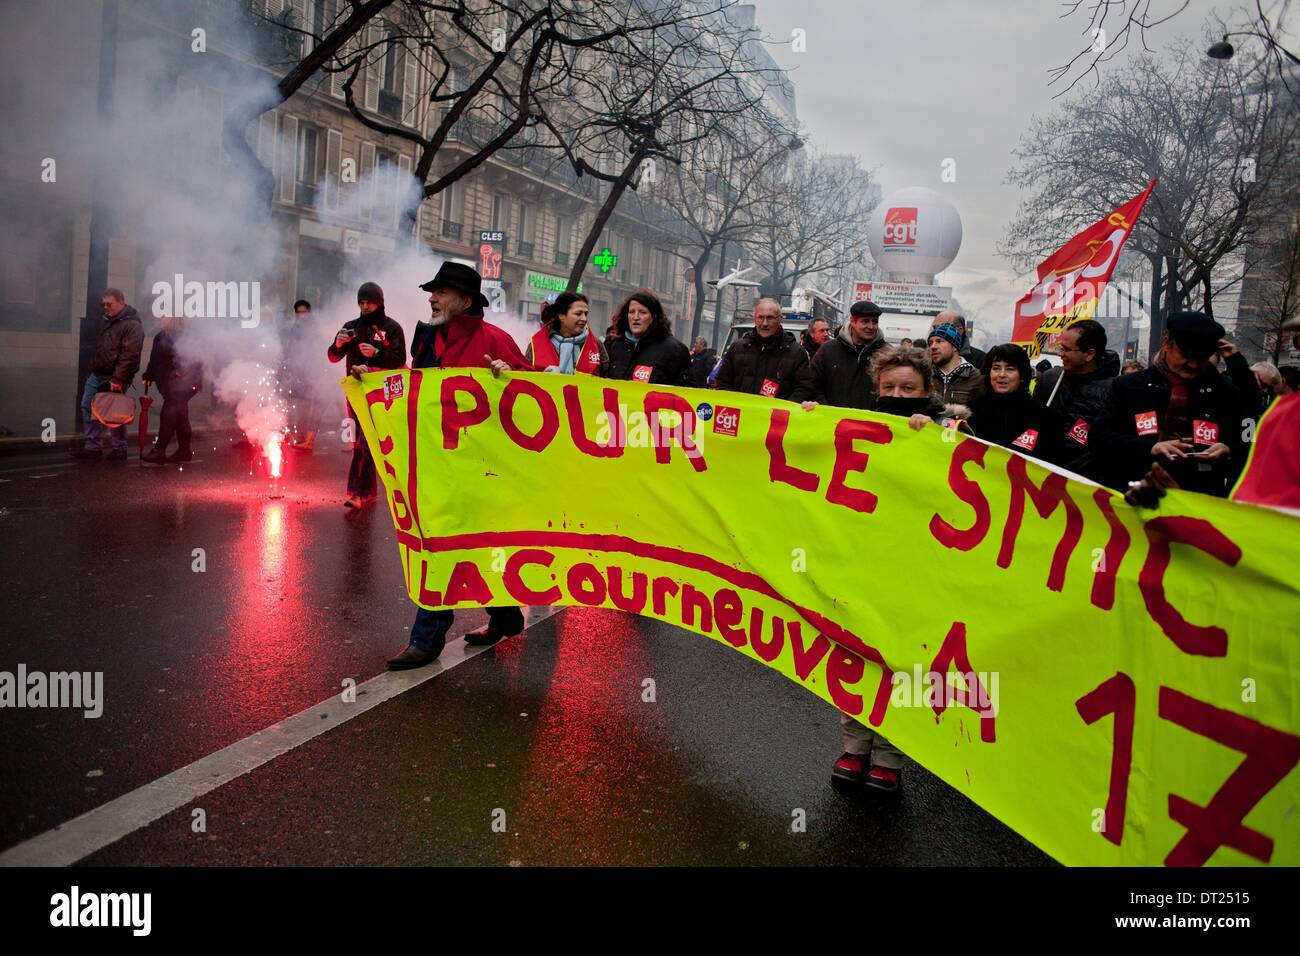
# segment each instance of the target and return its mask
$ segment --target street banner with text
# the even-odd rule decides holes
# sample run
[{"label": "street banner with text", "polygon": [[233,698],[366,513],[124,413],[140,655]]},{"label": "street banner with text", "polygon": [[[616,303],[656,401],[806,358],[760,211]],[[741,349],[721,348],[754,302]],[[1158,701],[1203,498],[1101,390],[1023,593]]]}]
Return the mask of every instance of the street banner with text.
[{"label": "street banner with text", "polygon": [[429,609],[516,605],[586,605],[650,616],[705,635],[782,674],[883,734],[911,757],[1065,864],[1235,865],[1300,863],[1299,643],[1287,629],[1300,618],[1300,517],[1176,490],[1153,512],[1132,509],[1119,496],[936,424],[914,432],[902,418],[821,406],[813,410],[758,396],[568,376],[433,369],[370,374],[344,383],[384,482],[410,598]]}]

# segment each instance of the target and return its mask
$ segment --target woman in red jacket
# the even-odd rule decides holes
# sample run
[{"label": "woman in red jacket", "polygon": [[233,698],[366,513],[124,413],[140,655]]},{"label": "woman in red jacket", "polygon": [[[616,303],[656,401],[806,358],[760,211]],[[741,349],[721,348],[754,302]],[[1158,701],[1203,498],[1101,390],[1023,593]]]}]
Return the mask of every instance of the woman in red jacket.
[{"label": "woman in red jacket", "polygon": [[568,374],[581,373],[604,377],[610,361],[604,347],[588,327],[590,304],[586,296],[579,293],[564,292],[542,310],[542,327],[533,337],[525,353],[527,360],[539,370]]}]

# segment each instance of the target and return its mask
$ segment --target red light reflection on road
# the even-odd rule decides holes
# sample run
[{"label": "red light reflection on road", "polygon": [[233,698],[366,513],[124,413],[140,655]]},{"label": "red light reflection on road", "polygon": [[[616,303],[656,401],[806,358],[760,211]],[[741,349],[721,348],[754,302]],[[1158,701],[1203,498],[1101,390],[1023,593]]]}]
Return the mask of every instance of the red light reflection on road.
[{"label": "red light reflection on road", "polygon": [[[641,683],[651,672],[634,619],[618,611],[574,606],[556,618],[556,664],[537,718],[536,731],[521,773],[517,825],[522,836],[536,826],[549,834],[549,841],[567,846],[582,858],[571,862],[598,864],[636,863],[626,857],[629,829],[644,825],[641,806],[627,803],[628,783],[624,778],[643,758],[639,747],[629,750],[629,743],[646,721],[634,719],[632,708],[654,705],[641,704]],[[609,653],[610,643],[617,645],[617,652]]]},{"label": "red light reflection on road", "polygon": [[284,500],[268,500],[263,497],[249,501],[231,558],[236,563],[225,640],[219,644],[215,662],[227,691],[221,695],[232,715],[244,721],[256,714],[259,721],[270,724],[283,717],[287,689],[301,683],[294,675],[314,656],[313,649],[302,646],[314,615],[304,600],[305,511]]}]

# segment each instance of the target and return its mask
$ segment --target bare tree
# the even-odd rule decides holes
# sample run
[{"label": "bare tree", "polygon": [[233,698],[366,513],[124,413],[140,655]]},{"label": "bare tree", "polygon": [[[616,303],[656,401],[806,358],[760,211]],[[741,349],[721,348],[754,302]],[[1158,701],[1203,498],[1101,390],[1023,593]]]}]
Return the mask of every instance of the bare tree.
[{"label": "bare tree", "polygon": [[755,231],[770,225],[761,216],[774,210],[761,188],[764,170],[770,165],[786,162],[791,147],[800,143],[794,133],[764,109],[728,117],[709,140],[692,143],[680,153],[681,164],[667,171],[660,183],[651,185],[637,194],[636,213],[642,220],[652,220],[654,212],[642,198],[644,192],[658,200],[682,225],[677,244],[666,251],[687,263],[694,291],[690,318],[692,339],[699,335],[705,302],[705,272],[718,249],[729,243],[738,243]]},{"label": "bare tree", "polygon": [[[571,95],[560,104],[542,104],[540,147],[560,152],[578,178],[610,184],[573,264],[567,285],[571,290],[578,285],[601,233],[625,192],[659,180],[659,170],[682,164],[684,155],[718,137],[728,120],[762,106],[766,84],[775,80],[765,68],[755,66],[746,46],[753,38],[731,27],[724,13],[730,2],[707,9],[698,4],[682,4],[682,16],[654,31],[630,33],[604,47],[574,74]],[[665,8],[665,1],[643,4],[648,9]]]},{"label": "bare tree", "polygon": [[[471,9],[465,4],[405,0],[394,15],[384,17],[370,41],[352,46],[326,68],[346,75],[342,88],[348,108],[367,128],[414,143],[417,154],[413,175],[423,188],[402,203],[406,235],[413,235],[419,203],[442,192],[514,142],[530,147],[545,103],[561,103],[574,93],[579,68],[598,68],[616,48],[612,43],[666,29],[698,15],[689,3],[656,3],[649,11],[639,6],[581,5],[553,0],[482,0]],[[384,122],[369,104],[357,101],[357,81],[370,85],[381,64],[400,63],[409,81],[425,92],[417,106],[420,116],[400,116],[400,122]],[[453,138],[467,150],[438,174],[430,176],[436,160],[447,155],[444,148]],[[582,50],[592,55],[581,60]]]},{"label": "bare tree", "polygon": [[[1127,49],[1129,42],[1135,39],[1146,53],[1154,52],[1148,44],[1148,33],[1172,21],[1189,6],[1188,0],[1064,0],[1061,19],[1089,17],[1082,32],[1089,38],[1087,44],[1067,62],[1049,71],[1050,85],[1063,84],[1057,96],[1065,95],[1088,76],[1099,83],[1101,67]],[[1283,43],[1293,0],[1280,0],[1267,4],[1262,0],[1254,0],[1253,9],[1246,14],[1244,22],[1236,29],[1219,19],[1220,29],[1215,33],[1226,42],[1233,38],[1249,37],[1261,41],[1264,53],[1284,83],[1289,83],[1288,70],[1300,65],[1300,57]],[[1216,55],[1232,55],[1231,51],[1222,48]]]},{"label": "bare tree", "polygon": [[1015,152],[1018,161],[1008,180],[1028,192],[1000,247],[1003,254],[1021,267],[1031,266],[1087,224],[1097,220],[1157,180],[1157,185],[1129,244],[1147,255],[1153,265],[1153,340],[1162,332],[1160,315],[1193,301],[1212,314],[1215,293],[1223,291],[1222,267],[1240,258],[1244,262],[1225,283],[1236,284],[1258,250],[1252,240],[1275,210],[1279,192],[1273,185],[1286,167],[1296,132],[1296,113],[1286,109],[1275,83],[1269,83],[1262,61],[1247,62],[1242,57],[1220,67],[1187,50],[1165,65],[1147,57],[1105,77],[1097,88],[1063,102],[1053,114],[1033,119]]},{"label": "bare tree", "polygon": [[760,178],[763,197],[760,228],[753,230],[748,246],[769,282],[764,291],[777,295],[788,294],[805,275],[842,270],[865,263],[868,223],[874,206],[870,173],[863,169],[854,156],[799,156],[787,164],[767,167]]}]

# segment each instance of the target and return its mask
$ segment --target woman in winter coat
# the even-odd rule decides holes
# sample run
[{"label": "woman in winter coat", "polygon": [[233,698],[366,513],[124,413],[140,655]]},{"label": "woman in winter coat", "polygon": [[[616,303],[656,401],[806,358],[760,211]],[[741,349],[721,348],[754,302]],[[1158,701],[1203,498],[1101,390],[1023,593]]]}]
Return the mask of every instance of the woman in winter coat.
[{"label": "woman in winter coat", "polygon": [[533,336],[524,356],[537,370],[565,374],[581,373],[604,377],[609,365],[609,357],[604,346],[588,327],[590,306],[588,298],[580,293],[564,292],[542,310],[542,328]]},{"label": "woman in winter coat", "polygon": [[1033,375],[1027,353],[1019,346],[1012,344],[997,345],[987,353],[983,370],[985,385],[983,394],[972,402],[972,412],[969,422],[972,432],[979,438],[1038,459],[1059,464],[1066,455],[1064,444],[1067,424],[1060,413],[1032,399],[1029,388]]},{"label": "woman in winter coat", "polygon": [[[385,314],[383,290],[375,283],[366,281],[358,290],[359,317],[344,324],[327,351],[329,360],[335,363],[345,360],[348,373],[362,374],[369,371],[404,368],[406,361],[406,349],[404,333],[400,325]],[[345,507],[358,509],[377,496],[376,468],[367,444],[357,424],[353,455],[349,471]],[[355,422],[355,414],[349,405],[349,414]]]},{"label": "woman in winter coat", "polygon": [[664,385],[694,387],[689,349],[672,335],[670,325],[660,300],[649,290],[637,290],[623,303],[616,317],[616,326],[620,336],[608,344],[609,364],[606,378],[631,380]]},{"label": "woman in winter coat", "polygon": [[[884,347],[872,355],[870,370],[874,386],[874,411],[907,418],[910,429],[919,431],[932,422],[948,427],[955,422],[958,428],[966,428],[964,407],[945,404],[934,395],[932,365],[929,355],[923,349]],[[853,788],[859,786],[887,792],[896,791],[900,788],[904,754],[885,737],[846,714],[841,714],[842,753],[832,768],[832,783],[838,786]]]},{"label": "woman in winter coat", "polygon": [[[152,448],[141,456],[142,461],[153,464],[189,462],[193,457],[191,447],[192,431],[188,413],[189,400],[200,390],[202,382],[202,363],[183,356],[177,347],[183,337],[183,319],[175,316],[163,317],[161,330],[154,337],[148,365],[142,377],[147,392],[150,386],[156,384],[164,400],[156,441]],[[178,450],[168,457],[166,450],[173,436],[177,438]]]}]

